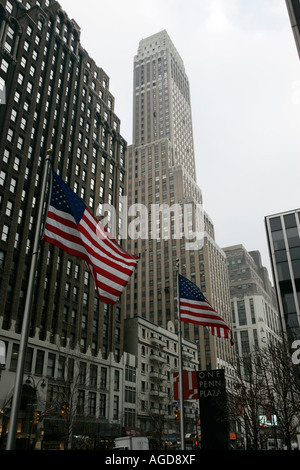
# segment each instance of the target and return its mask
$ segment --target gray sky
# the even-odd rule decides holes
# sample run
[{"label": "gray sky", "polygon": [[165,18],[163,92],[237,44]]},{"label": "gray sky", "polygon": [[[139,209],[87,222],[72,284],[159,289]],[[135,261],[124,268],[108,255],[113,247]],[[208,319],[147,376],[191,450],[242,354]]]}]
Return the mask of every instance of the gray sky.
[{"label": "gray sky", "polygon": [[264,216],[300,207],[299,173],[300,165],[300,65],[288,15],[285,0],[172,0],[84,0],[60,0],[59,2],[70,18],[74,18],[81,29],[81,44],[98,65],[103,68],[110,78],[110,90],[115,98],[115,112],[121,120],[121,133],[128,143],[132,144],[132,115],[133,59],[141,39],[166,29],[183,60],[190,82],[197,177],[197,182],[203,193],[204,208],[214,222],[216,243],[222,247],[242,243],[248,251],[259,250],[272,281],[264,224]]}]

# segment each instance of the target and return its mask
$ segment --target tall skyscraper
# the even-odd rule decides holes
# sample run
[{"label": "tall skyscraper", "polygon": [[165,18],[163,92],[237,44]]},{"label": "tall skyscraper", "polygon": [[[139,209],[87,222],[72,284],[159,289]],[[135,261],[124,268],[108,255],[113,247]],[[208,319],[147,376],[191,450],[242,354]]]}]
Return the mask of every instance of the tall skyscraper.
[{"label": "tall skyscraper", "polygon": [[300,5],[299,0],[286,0],[286,3],[289,16],[293,34],[299,58],[300,58]]},{"label": "tall skyscraper", "polygon": [[300,210],[296,209],[276,214],[265,216],[265,222],[266,230],[274,281],[280,313],[282,328],[289,334],[295,335],[299,338],[300,326]]},{"label": "tall skyscraper", "polygon": [[[80,44],[80,29],[55,0],[19,1],[0,0],[0,83],[3,97],[0,107],[0,283],[0,338],[6,346],[5,356],[6,366],[1,375],[0,409],[10,401],[13,388],[31,256],[43,170],[47,149],[51,149],[53,168],[70,187],[80,196],[95,216],[103,203],[108,202],[118,208],[119,195],[125,194],[125,161],[126,143],[120,133],[120,121],[114,111],[114,98],[109,88],[109,77],[94,61]],[[43,376],[46,380],[40,412],[56,400],[67,399],[69,379],[76,380],[78,385],[76,402],[80,415],[93,433],[103,437],[120,435],[122,392],[123,323],[121,319],[121,302],[114,307],[99,302],[93,281],[84,262],[41,240],[25,369],[25,373],[37,382]],[[53,409],[45,431],[45,439],[56,440],[54,419],[58,411]],[[28,423],[28,409],[22,409],[20,429],[23,437]],[[115,382],[115,390],[107,385]]]},{"label": "tall skyscraper", "polygon": [[[128,250],[140,254],[140,261],[127,292],[127,317],[138,315],[166,328],[169,319],[176,324],[177,312],[176,264],[178,263],[180,272],[199,286],[221,316],[230,323],[230,302],[228,277],[225,254],[218,246],[214,239],[213,223],[202,207],[202,193],[196,181],[196,171],[189,82],[182,59],[171,40],[168,34],[165,30],[140,41],[137,54],[134,59],[133,104],[133,144],[128,151],[128,200],[129,214],[136,215],[134,220],[129,219],[136,229],[128,238]],[[185,322],[182,335],[198,342],[201,367],[205,369],[215,368],[233,361],[233,350],[228,341],[216,340],[204,329]]]}]

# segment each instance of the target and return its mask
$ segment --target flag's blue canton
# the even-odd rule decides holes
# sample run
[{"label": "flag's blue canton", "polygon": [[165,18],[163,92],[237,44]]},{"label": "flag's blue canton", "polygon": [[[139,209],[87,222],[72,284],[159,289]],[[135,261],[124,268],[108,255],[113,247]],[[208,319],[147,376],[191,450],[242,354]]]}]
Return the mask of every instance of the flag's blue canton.
[{"label": "flag's blue canton", "polygon": [[54,172],[53,173],[52,186],[51,205],[57,209],[61,211],[66,212],[70,214],[74,217],[77,224],[79,223],[86,208],[86,207],[82,200],[73,192],[69,186],[65,184],[63,180]]},{"label": "flag's blue canton", "polygon": [[179,276],[179,280],[180,298],[184,298],[186,299],[199,301],[206,302],[206,300],[202,292],[201,291],[195,284],[184,277],[180,275]]}]

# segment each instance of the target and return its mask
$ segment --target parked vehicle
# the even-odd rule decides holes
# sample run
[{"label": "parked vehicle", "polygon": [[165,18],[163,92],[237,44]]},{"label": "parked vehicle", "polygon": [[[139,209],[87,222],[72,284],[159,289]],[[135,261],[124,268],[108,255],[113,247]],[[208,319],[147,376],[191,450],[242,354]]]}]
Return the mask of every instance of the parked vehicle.
[{"label": "parked vehicle", "polygon": [[149,450],[149,441],[147,437],[121,437],[115,439],[115,445],[114,449],[119,450]]}]

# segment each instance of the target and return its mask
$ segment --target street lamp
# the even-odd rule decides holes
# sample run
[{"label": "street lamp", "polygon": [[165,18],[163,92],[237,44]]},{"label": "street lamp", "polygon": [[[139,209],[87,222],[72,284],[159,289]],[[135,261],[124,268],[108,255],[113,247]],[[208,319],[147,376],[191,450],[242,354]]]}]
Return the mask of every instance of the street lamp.
[{"label": "street lamp", "polygon": [[198,447],[198,424],[197,420],[198,416],[198,407],[196,403],[193,403],[192,406],[193,411],[195,415],[195,433],[194,444],[194,448],[197,449]]},{"label": "street lamp", "polygon": [[[42,389],[46,388],[46,383],[44,379],[42,377],[36,384],[34,378],[31,376],[29,374],[26,380],[26,385],[28,386],[32,386],[34,391],[34,403],[30,403],[31,406],[34,407],[37,405],[37,391],[39,384]],[[28,438],[28,445],[29,447],[31,437],[32,429],[33,424],[37,424],[39,417],[38,419],[39,414],[36,412],[34,412],[34,408],[32,408],[32,414],[30,422],[30,426]]]},{"label": "street lamp", "polygon": [[37,390],[37,388],[40,382],[41,382],[41,387],[43,390],[46,386],[46,384],[45,379],[41,379],[35,384],[33,377],[28,375],[26,382],[27,385],[31,385],[31,381],[33,383],[33,387],[36,392]]}]

